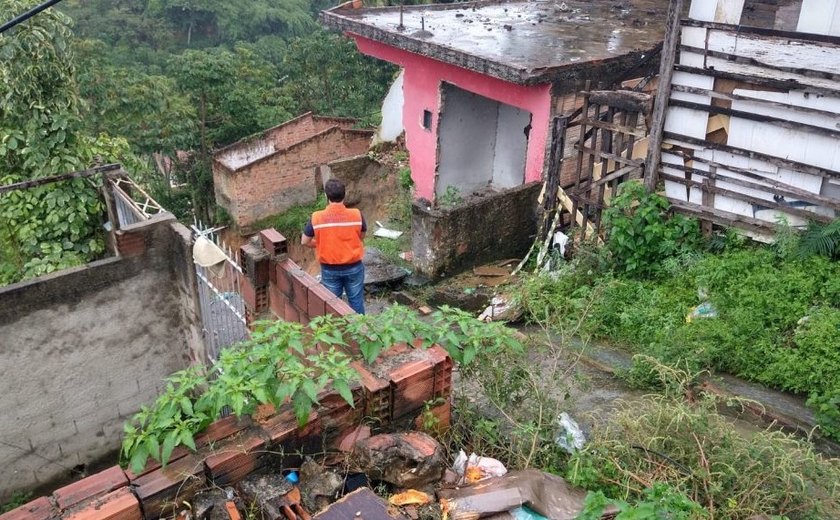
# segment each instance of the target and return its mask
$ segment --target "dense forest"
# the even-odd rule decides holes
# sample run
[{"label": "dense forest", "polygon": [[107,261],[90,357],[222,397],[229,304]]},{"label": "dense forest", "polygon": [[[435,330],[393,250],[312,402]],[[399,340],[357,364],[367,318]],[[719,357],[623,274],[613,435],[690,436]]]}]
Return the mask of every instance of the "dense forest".
[{"label": "dense forest", "polygon": [[[0,35],[0,185],[82,169],[98,163],[120,161],[136,180],[143,183],[163,205],[181,217],[216,218],[210,165],[213,150],[308,111],[359,118],[363,124],[376,124],[380,103],[396,71],[389,65],[361,56],[347,38],[322,30],[317,23],[317,12],[334,4],[332,0],[256,0],[242,3],[214,0],[67,0]],[[95,190],[97,179],[77,180],[0,194],[0,285],[89,261],[103,253],[101,204]],[[35,0],[0,0],[0,11],[9,19],[40,3]],[[168,179],[155,166],[154,155],[178,159]]]}]

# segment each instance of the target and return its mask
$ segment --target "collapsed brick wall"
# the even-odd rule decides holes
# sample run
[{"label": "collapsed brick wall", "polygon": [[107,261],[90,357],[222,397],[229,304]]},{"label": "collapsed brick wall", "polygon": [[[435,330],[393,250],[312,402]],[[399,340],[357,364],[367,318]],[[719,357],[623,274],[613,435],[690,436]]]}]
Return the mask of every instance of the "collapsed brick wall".
[{"label": "collapsed brick wall", "polygon": [[69,468],[111,458],[119,447],[123,422],[159,394],[161,379],[203,357],[201,338],[189,335],[197,329],[197,316],[187,313],[192,262],[175,218],[168,214],[120,229],[115,236],[121,256],[62,271],[0,289],[0,369],[6,377],[0,378],[0,450],[0,503],[13,493],[69,477]]},{"label": "collapsed brick wall", "polygon": [[[304,426],[299,426],[290,405],[283,406],[266,419],[228,417],[217,421],[196,437],[197,452],[177,447],[165,469],[151,460],[139,474],[115,466],[57,490],[50,497],[42,497],[1,516],[0,520],[45,520],[58,517],[77,520],[150,520],[171,514],[197,491],[208,487],[234,485],[253,472],[268,468],[298,468],[303,456],[333,450],[363,422],[369,422],[375,432],[422,426],[427,413],[435,414],[439,428],[448,428],[451,415],[452,361],[445,350],[437,346],[422,349],[419,342],[411,345],[399,344],[387,350],[371,366],[357,360],[353,364],[360,379],[352,388],[353,406],[333,392],[325,391],[319,397],[319,405]],[[274,229],[260,232],[260,244],[249,244],[241,248],[245,265],[246,302],[249,316],[286,319],[286,303],[295,310],[289,316],[300,322],[328,312],[344,315],[354,313],[349,307],[322,291],[323,287],[286,257],[286,239]],[[432,402],[442,402],[428,411],[425,404]],[[281,301],[283,309],[282,317],[277,311]]]}]

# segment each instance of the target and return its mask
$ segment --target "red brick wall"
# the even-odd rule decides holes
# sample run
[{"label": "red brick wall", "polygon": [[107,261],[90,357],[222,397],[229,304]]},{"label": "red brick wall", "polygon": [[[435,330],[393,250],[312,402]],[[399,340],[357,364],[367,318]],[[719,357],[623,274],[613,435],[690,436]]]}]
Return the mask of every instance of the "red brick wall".
[{"label": "red brick wall", "polygon": [[361,154],[367,151],[371,135],[368,131],[345,130],[333,125],[324,131],[232,173],[226,173],[220,165],[214,165],[214,179],[221,186],[227,186],[227,192],[216,191],[230,199],[227,205],[222,197],[217,196],[217,201],[229,211],[239,227],[244,229],[260,219],[281,213],[293,206],[313,202],[317,196],[315,167],[342,158]]},{"label": "red brick wall", "polygon": [[[319,396],[320,407],[311,414],[307,424],[299,428],[290,405],[286,405],[266,419],[257,422],[249,417],[226,417],[215,422],[196,437],[197,453],[177,447],[165,469],[152,460],[137,474],[115,466],[55,491],[50,497],[42,497],[0,516],[0,520],[45,520],[59,517],[76,520],[150,520],[173,515],[173,508],[190,501],[195,492],[209,487],[234,485],[252,472],[268,467],[276,469],[298,467],[301,455],[323,453],[324,449],[334,449],[367,417],[375,430],[390,430],[415,427],[421,423],[425,403],[442,397],[446,401],[430,411],[438,417],[439,426],[448,427],[451,413],[452,359],[438,345],[424,350],[418,343],[413,345],[394,345],[370,366],[358,360],[353,363],[361,382],[353,388],[354,402],[352,407],[335,393],[326,392]],[[251,287],[247,292],[255,295],[266,289],[270,296],[268,303],[245,297],[251,313],[267,312],[266,306],[282,319],[306,320],[326,312],[349,314],[352,310],[285,257],[285,238],[273,229],[260,232],[263,248],[252,246],[242,252],[251,256],[250,271],[243,282]],[[262,274],[261,262],[269,265],[267,278]],[[277,312],[282,303],[282,315]]]}]

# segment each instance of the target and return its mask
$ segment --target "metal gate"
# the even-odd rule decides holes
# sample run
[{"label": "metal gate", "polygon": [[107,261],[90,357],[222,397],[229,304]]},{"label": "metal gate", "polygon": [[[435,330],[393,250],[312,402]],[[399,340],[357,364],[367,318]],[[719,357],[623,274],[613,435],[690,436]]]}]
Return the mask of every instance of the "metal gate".
[{"label": "metal gate", "polygon": [[199,221],[191,226],[195,238],[204,237],[216,244],[225,256],[224,261],[209,268],[195,265],[202,319],[202,329],[207,352],[207,364],[213,364],[218,358],[221,349],[231,346],[248,338],[248,330],[246,324],[244,300],[241,295],[240,280],[242,270],[238,261],[238,255],[223,244],[218,235],[219,228],[205,228]]}]

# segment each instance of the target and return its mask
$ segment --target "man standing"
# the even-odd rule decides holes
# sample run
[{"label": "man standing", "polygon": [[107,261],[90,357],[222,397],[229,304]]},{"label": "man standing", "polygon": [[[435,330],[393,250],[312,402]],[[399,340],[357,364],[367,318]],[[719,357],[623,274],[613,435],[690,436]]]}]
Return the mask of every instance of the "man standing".
[{"label": "man standing", "polygon": [[302,245],[315,249],[317,258],[321,267],[321,283],[339,298],[346,291],[349,306],[360,314],[364,314],[364,266],[362,260],[364,256],[364,246],[363,241],[366,231],[366,222],[358,209],[347,208],[343,203],[345,196],[345,184],[337,179],[331,179],[326,182],[324,189],[329,202],[324,210],[314,212],[305,227],[301,239]]}]

